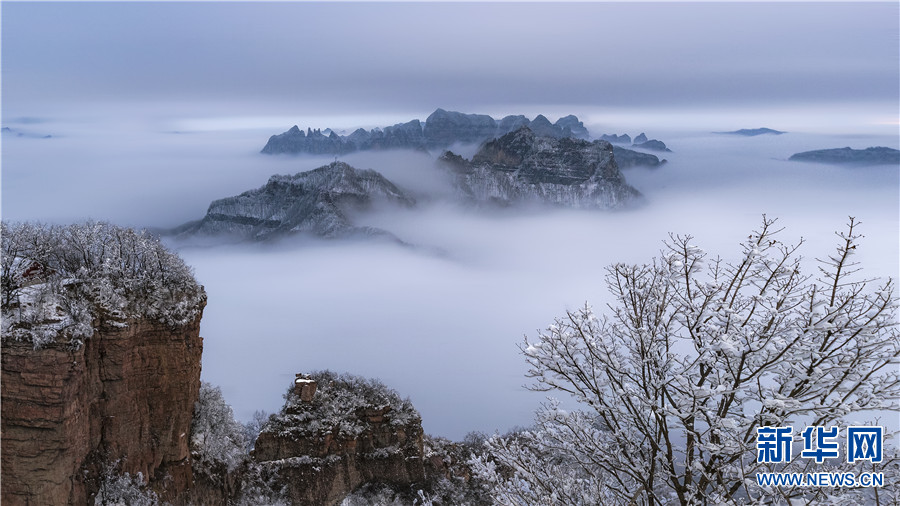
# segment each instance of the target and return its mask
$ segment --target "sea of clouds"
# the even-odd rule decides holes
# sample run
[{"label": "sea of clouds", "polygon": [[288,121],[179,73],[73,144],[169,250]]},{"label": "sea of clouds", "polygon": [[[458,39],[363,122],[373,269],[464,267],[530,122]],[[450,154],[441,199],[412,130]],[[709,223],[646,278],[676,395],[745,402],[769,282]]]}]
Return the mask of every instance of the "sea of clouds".
[{"label": "sea of clouds", "polygon": [[[786,241],[804,240],[808,266],[831,252],[849,215],[860,219],[864,236],[857,256],[866,276],[899,277],[898,167],[840,167],[786,161],[791,154],[815,148],[897,146],[897,136],[854,132],[840,134],[792,132],[779,136],[742,137],[709,133],[720,127],[656,130],[646,125],[647,135],[665,141],[674,152],[661,154],[669,163],[657,168],[625,169],[625,178],[646,197],[640,207],[614,212],[526,209],[485,210],[462,207],[446,197],[450,191],[431,162],[438,153],[357,153],[340,158],[359,168],[372,168],[421,197],[415,210],[384,210],[356,218],[362,223],[386,229],[407,243],[334,241],[187,248],[176,245],[210,296],[201,329],[204,338],[203,379],[220,386],[239,419],[248,420],[255,410],[276,411],[296,372],[328,369],[378,378],[412,400],[421,413],[426,432],[458,439],[471,430],[490,432],[527,424],[544,395],[526,391],[526,365],[516,346],[566,312],[590,302],[600,314],[611,301],[604,286],[605,267],[616,262],[643,263],[658,254],[669,233],[694,235],[694,242],[712,255],[736,260],[740,243],[760,222],[763,214],[778,218]],[[210,201],[264,185],[269,176],[311,170],[335,158],[259,155],[267,137],[290,127],[214,128],[207,124],[163,119],[147,120],[111,114],[97,117],[5,118],[2,151],[3,219],[67,223],[90,218],[139,227],[168,228],[203,216]],[[588,125],[593,134],[623,132],[615,125]]]}]

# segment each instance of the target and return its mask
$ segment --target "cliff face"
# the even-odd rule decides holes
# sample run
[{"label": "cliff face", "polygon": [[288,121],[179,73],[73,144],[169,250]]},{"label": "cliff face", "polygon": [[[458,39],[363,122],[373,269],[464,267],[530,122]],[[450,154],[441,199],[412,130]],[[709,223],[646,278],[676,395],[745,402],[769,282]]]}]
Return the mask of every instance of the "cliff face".
[{"label": "cliff face", "polygon": [[188,443],[193,407],[198,395],[202,345],[198,326],[207,297],[188,266],[151,235],[105,223],[90,222],[65,226],[50,226],[26,223],[2,224],[0,266],[2,369],[0,397],[2,404],[2,504],[46,505],[87,504],[100,488],[102,478],[127,473],[148,482],[164,499],[173,498],[192,483]]},{"label": "cliff face", "polygon": [[200,313],[194,320],[184,325],[174,327],[150,320],[128,320],[127,327],[101,326],[77,349],[69,343],[55,342],[37,350],[28,342],[4,340],[2,350],[2,499],[4,504],[44,505],[49,504],[87,504],[98,489],[103,463],[118,461],[118,471],[134,474],[140,472],[163,499],[171,500],[191,485],[192,477],[188,445],[192,413],[200,382],[202,339],[199,335]]},{"label": "cliff face", "polygon": [[300,388],[289,395],[285,407],[266,426],[257,438],[252,455],[253,460],[277,475],[292,505],[336,505],[357,488],[368,483],[379,483],[401,487],[423,482],[425,478],[423,459],[423,431],[420,417],[408,401],[402,401],[396,394],[379,383],[350,376],[339,376],[327,372],[312,375],[319,388],[309,395]]}]

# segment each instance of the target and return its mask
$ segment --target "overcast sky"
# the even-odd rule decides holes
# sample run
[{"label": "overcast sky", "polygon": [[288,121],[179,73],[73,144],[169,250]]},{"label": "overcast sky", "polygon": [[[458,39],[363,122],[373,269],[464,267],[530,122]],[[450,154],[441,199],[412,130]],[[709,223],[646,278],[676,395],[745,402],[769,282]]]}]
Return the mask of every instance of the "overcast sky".
[{"label": "overcast sky", "polygon": [[516,4],[504,3],[52,3],[4,2],[2,8],[3,117],[66,112],[80,108],[142,104],[199,115],[392,115],[423,118],[436,107],[493,114],[597,108],[779,108],[847,104],[878,117],[871,121],[897,123],[899,19],[898,3],[635,3]]}]

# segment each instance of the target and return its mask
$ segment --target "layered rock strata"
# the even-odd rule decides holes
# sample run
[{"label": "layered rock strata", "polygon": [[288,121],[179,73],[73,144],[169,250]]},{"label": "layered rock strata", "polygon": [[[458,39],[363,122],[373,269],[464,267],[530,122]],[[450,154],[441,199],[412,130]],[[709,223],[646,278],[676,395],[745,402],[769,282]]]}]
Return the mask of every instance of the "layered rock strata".
[{"label": "layered rock strata", "polygon": [[162,498],[171,500],[192,485],[190,453],[188,447],[191,418],[200,383],[202,339],[199,335],[200,313],[192,322],[175,327],[154,321],[132,319],[124,326],[100,326],[80,347],[58,340],[39,349],[24,341],[4,340],[2,350],[2,502],[10,505],[89,504],[99,488],[104,466],[114,464],[118,472],[141,473]]}]

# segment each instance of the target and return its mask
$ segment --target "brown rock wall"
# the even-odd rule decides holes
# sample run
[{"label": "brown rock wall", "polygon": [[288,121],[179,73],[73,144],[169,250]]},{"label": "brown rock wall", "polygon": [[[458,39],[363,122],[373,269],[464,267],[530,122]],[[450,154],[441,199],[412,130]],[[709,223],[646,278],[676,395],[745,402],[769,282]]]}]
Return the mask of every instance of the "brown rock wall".
[{"label": "brown rock wall", "polygon": [[199,330],[200,315],[190,324],[174,328],[155,322],[131,320],[126,328],[100,327],[78,350],[59,342],[35,351],[30,343],[6,341],[2,344],[2,487],[2,503],[11,505],[88,504],[98,489],[103,463],[118,461],[120,471],[133,474],[141,472],[163,499],[173,499],[192,484],[189,444],[191,418],[199,388],[202,346]]},{"label": "brown rock wall", "polygon": [[312,435],[300,435],[263,431],[256,441],[252,459],[276,471],[281,484],[286,486],[287,496],[291,504],[304,506],[337,505],[348,495],[366,483],[378,483],[405,486],[423,482],[426,476],[423,458],[423,432],[419,418],[403,425],[392,424],[389,409],[359,410],[356,416],[366,422],[366,429],[357,435],[345,435],[327,431]]}]

